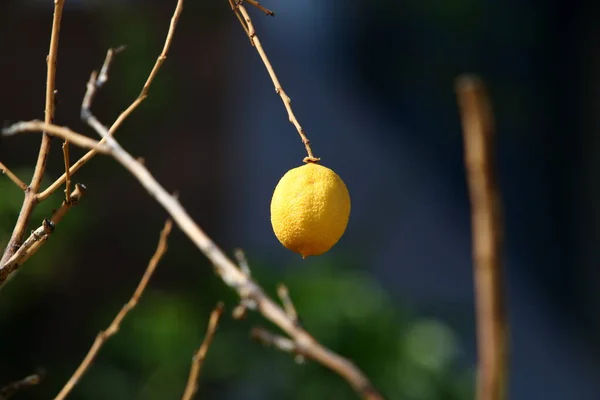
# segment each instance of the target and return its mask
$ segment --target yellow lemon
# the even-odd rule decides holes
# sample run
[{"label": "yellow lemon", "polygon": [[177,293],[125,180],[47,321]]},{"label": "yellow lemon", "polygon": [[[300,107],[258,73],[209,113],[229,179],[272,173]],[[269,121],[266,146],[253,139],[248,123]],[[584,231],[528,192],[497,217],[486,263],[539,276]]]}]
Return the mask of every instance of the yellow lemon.
[{"label": "yellow lemon", "polygon": [[300,254],[304,258],[325,253],[337,243],[346,229],[350,212],[350,198],[348,190],[342,179],[332,169],[313,163],[308,163],[304,165],[290,170],[281,178],[274,191],[270,207],[272,227],[277,238],[285,247]]}]

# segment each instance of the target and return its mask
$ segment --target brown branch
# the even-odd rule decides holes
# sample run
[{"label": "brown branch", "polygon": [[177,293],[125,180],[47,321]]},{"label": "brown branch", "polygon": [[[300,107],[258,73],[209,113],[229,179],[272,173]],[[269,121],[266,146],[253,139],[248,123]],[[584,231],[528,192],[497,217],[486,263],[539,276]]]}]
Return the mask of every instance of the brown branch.
[{"label": "brown branch", "polygon": [[68,140],[65,140],[62,146],[66,177],[65,180],[65,198],[68,203],[70,196],[71,175],[69,170],[70,168],[70,157],[69,144]]},{"label": "brown branch", "polygon": [[[7,246],[0,261],[0,266],[14,254],[26,230],[31,215],[37,203],[36,197],[45,171],[48,156],[50,148],[50,143],[51,137],[44,133],[42,139],[39,152],[38,157],[31,182],[25,196],[18,218]],[[63,8],[65,0],[54,0],[54,10],[49,52],[47,59],[47,75],[45,105],[45,122],[49,124],[53,121],[55,104],[54,105],[55,87],[56,63],[57,59],[59,35]]]},{"label": "brown branch", "polygon": [[0,400],[7,400],[19,391],[30,387],[36,385],[40,384],[42,377],[42,373],[35,373],[17,381],[12,382],[0,388]]},{"label": "brown branch", "polygon": [[502,400],[506,398],[507,389],[508,327],[505,299],[505,289],[502,267],[502,249],[503,233],[500,196],[494,172],[493,141],[493,119],[491,106],[483,83],[477,77],[463,76],[457,80],[456,88],[463,128],[465,159],[472,212],[472,224],[474,271],[478,348],[479,359],[477,393],[477,400]]},{"label": "brown branch", "polygon": [[272,11],[262,6],[258,1],[252,0],[245,0],[245,2],[257,8],[269,16],[275,16],[275,13]]},{"label": "brown branch", "polygon": [[81,199],[86,193],[86,189],[84,185],[80,184],[75,184],[75,190],[70,194],[69,202],[65,199],[57,210],[54,211],[49,219],[44,220],[42,226],[33,231],[30,236],[26,239],[16,252],[4,264],[0,266],[0,286],[4,283],[10,274],[17,270],[22,265],[32,256],[36,253],[54,231],[55,227],[59,223],[70,208],[78,204]]},{"label": "brown branch", "polygon": [[204,339],[200,347],[193,357],[189,375],[185,390],[181,400],[191,400],[196,393],[198,388],[198,380],[202,366],[206,357],[207,352],[211,344],[218,325],[219,319],[223,312],[224,308],[223,303],[218,303],[214,310],[212,312],[210,317],[206,334]]},{"label": "brown branch", "polygon": [[21,189],[21,190],[26,191],[28,186],[20,179],[7,167],[1,162],[0,163],[0,172],[3,174],[7,175],[7,177]]},{"label": "brown branch", "polygon": [[138,303],[147,285],[159,262],[167,250],[167,239],[172,227],[172,223],[169,219],[162,230],[157,248],[148,265],[135,291],[130,299],[115,317],[106,330],[100,332],[83,360],[75,372],[56,397],[55,400],[61,400],[66,398],[66,397],[78,382],[90,366],[94,360],[102,346],[107,340],[118,332],[121,323],[126,316]]},{"label": "brown branch", "polygon": [[43,130],[45,134],[58,137],[68,141],[82,148],[93,149],[97,152],[104,154],[110,154],[110,149],[108,146],[81,134],[73,131],[68,128],[46,123],[38,120],[32,120],[34,121],[20,122],[2,130],[3,136],[9,136],[21,133],[35,133]]},{"label": "brown branch", "polygon": [[[231,5],[233,1],[232,7],[238,18],[246,24],[242,24],[251,42],[256,49],[264,64],[274,85],[276,93],[280,96],[287,112],[289,120],[295,127],[305,147],[308,156],[304,158],[303,162],[317,162],[321,159],[314,156],[310,144],[310,142],[292,110],[290,98],[283,89],[257,35],[250,17],[242,2],[238,0],[229,0]],[[249,3],[256,6],[255,1]]]},{"label": "brown branch", "polygon": [[[183,9],[183,0],[178,0],[177,4],[171,19],[170,24],[163,48],[154,65],[141,91],[136,99],[131,103],[129,107],[122,112],[109,129],[109,134],[113,136],[120,126],[147,97],[152,84],[166,58],[171,45],[177,24]],[[38,201],[42,201],[48,197],[58,189],[67,180],[67,173],[65,173],[54,182],[46,189],[38,195]],[[89,151],[70,167],[69,172],[72,176],[75,173],[99,152],[95,149]],[[109,50],[110,57],[121,49],[113,50]],[[110,60],[104,64],[105,65],[110,65]],[[101,140],[100,143],[105,143],[105,140]],[[109,57],[107,52],[107,58]]]},{"label": "brown branch", "polygon": [[[88,91],[84,97],[81,114],[87,124],[106,140],[104,145],[109,149],[109,154],[136,178],[148,192],[171,216],[178,226],[213,264],[216,272],[226,285],[235,290],[247,308],[255,309],[290,336],[296,345],[301,347],[306,357],[312,359],[333,371],[346,380],[361,397],[368,400],[379,400],[383,399],[360,369],[349,360],[331,351],[319,343],[281,308],[278,304],[265,294],[261,287],[232,261],[193,220],[175,196],[170,195],[156,180],[145,166],[125,151],[109,132],[95,117],[89,109],[94,93],[99,86],[95,81],[97,74],[93,72],[87,86]],[[15,133],[19,132],[17,126],[27,126],[26,123],[18,123],[4,130]]]}]

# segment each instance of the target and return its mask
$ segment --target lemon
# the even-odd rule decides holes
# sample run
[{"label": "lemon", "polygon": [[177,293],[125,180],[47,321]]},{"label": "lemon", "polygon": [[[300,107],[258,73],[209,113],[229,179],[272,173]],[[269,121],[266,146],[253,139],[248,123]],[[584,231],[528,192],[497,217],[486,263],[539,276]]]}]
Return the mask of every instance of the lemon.
[{"label": "lemon", "polygon": [[346,229],[350,212],[350,198],[348,190],[342,179],[332,169],[313,163],[308,163],[304,165],[290,170],[281,178],[274,191],[270,207],[272,227],[277,238],[285,247],[299,254],[304,258],[325,253],[337,243]]}]

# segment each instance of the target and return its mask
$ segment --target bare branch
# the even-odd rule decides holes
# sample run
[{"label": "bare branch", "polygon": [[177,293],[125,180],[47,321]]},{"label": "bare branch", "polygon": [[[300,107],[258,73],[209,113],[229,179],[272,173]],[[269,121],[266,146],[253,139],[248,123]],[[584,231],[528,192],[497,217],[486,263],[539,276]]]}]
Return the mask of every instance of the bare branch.
[{"label": "bare branch", "polygon": [[[109,129],[109,134],[113,136],[120,126],[147,97],[152,84],[166,58],[171,45],[176,27],[183,9],[183,0],[178,0],[170,24],[163,48],[154,65],[139,95],[126,110],[122,112]],[[43,201],[53,193],[66,181],[67,175],[65,173],[54,182],[46,189],[37,196],[38,201]],[[71,166],[69,171],[71,175],[75,173],[98,153],[98,150],[92,149]],[[101,69],[100,73],[101,81],[107,79],[107,71],[111,60],[106,60],[104,64],[106,68]],[[115,54],[122,50],[122,47],[115,50],[109,50],[110,58]],[[105,143],[105,140],[100,140],[101,144]],[[107,52],[107,58],[109,57]]]},{"label": "bare branch", "polygon": [[282,283],[278,284],[277,292],[279,297],[289,318],[295,321],[298,326],[300,324],[298,314],[294,305],[289,295],[289,291],[286,285]]},{"label": "bare branch", "polygon": [[493,168],[493,121],[492,110],[483,83],[477,77],[463,76],[456,81],[456,88],[463,127],[465,159],[472,212],[472,229],[478,348],[479,360],[477,394],[477,400],[502,400],[506,398],[508,345],[508,325],[505,301],[505,292],[501,256],[503,236],[500,197]]},{"label": "bare branch", "polygon": [[0,400],[7,400],[19,391],[30,387],[36,385],[40,384],[42,377],[42,373],[36,373],[26,377],[22,379],[8,384],[1,388],[0,389]]},{"label": "bare branch", "polygon": [[65,199],[68,203],[70,196],[70,192],[71,178],[69,168],[70,170],[70,157],[69,144],[68,140],[65,140],[62,146],[66,177],[65,182]]},{"label": "bare branch", "polygon": [[167,240],[172,228],[172,223],[169,219],[162,230],[157,248],[148,265],[135,291],[129,301],[123,307],[113,320],[106,330],[100,332],[97,336],[92,346],[83,360],[75,372],[56,397],[55,400],[61,400],[65,399],[87,370],[97,355],[102,346],[107,340],[118,332],[121,323],[126,316],[137,304],[149,282],[149,281],[159,262],[167,250]]},{"label": "bare branch", "polygon": [[[106,141],[102,146],[109,148],[109,154],[134,176],[156,201],[168,212],[179,227],[206,256],[213,264],[216,272],[224,283],[236,291],[247,308],[255,309],[285,332],[303,352],[306,357],[312,359],[335,372],[347,381],[360,396],[368,400],[379,400],[383,399],[364,374],[350,361],[333,352],[320,344],[276,303],[270,298],[254,280],[240,269],[211,239],[194,221],[180,203],[176,197],[171,195],[160,185],[143,164],[138,161],[122,148],[109,132],[95,117],[89,109],[90,103],[85,100],[82,105],[82,117]],[[84,98],[91,99],[98,86],[95,81],[97,74],[93,72],[87,86],[88,92]],[[18,123],[5,130],[12,131],[16,125],[27,123]],[[49,128],[42,124],[39,128]]]},{"label": "bare branch", "polygon": [[[304,158],[303,162],[317,162],[321,159],[314,156],[310,144],[310,142],[292,110],[290,98],[283,89],[269,60],[256,33],[250,17],[242,2],[235,0],[229,0],[234,2],[232,6],[236,14],[241,21],[244,28],[251,42],[256,49],[264,64],[274,85],[276,93],[280,96],[288,114],[289,121],[295,126],[301,138],[306,150],[308,156]],[[248,2],[256,7],[257,2]],[[262,9],[260,5],[258,7]]]},{"label": "bare branch", "polygon": [[[21,210],[14,228],[11,237],[0,261],[0,266],[14,254],[15,250],[22,239],[28,224],[31,215],[37,203],[36,198],[45,170],[48,156],[50,149],[50,135],[43,134],[39,152],[33,176],[21,208]],[[45,105],[45,122],[48,124],[52,123],[54,115],[55,78],[59,36],[63,8],[65,0],[54,0],[54,10],[49,52],[47,59],[47,75]]]},{"label": "bare branch", "polygon": [[55,227],[59,223],[70,208],[78,204],[81,199],[86,193],[86,189],[84,185],[77,183],[75,189],[71,195],[69,201],[65,199],[59,208],[53,212],[51,218],[44,220],[42,225],[31,233],[31,234],[13,255],[13,256],[0,266],[0,286],[4,283],[10,274],[15,271],[29,259],[33,255],[36,253],[54,231]]},{"label": "bare branch", "polygon": [[27,190],[27,184],[26,184],[20,179],[7,167],[1,162],[0,163],[0,172],[4,174],[23,191]]},{"label": "bare branch", "polygon": [[223,313],[224,307],[223,303],[219,303],[212,312],[210,317],[206,335],[200,347],[193,357],[189,375],[185,390],[181,400],[191,400],[196,393],[198,388],[198,379],[200,375],[201,368],[203,364],[217,328],[220,317]]},{"label": "bare branch", "polygon": [[[269,16],[275,16],[275,13],[272,11],[262,6],[258,1],[252,0],[245,0],[246,2],[247,3],[257,8]],[[238,1],[238,4],[242,2],[240,1]]]},{"label": "bare branch", "polygon": [[59,137],[83,148],[92,149],[100,153],[109,154],[110,150],[107,146],[85,136],[79,133],[73,131],[66,127],[62,127],[36,120],[17,123],[2,130],[2,134],[5,136],[11,136],[19,133],[36,132],[44,131],[48,135]]},{"label": "bare branch", "polygon": [[298,353],[298,347],[294,341],[280,335],[274,334],[270,332],[263,328],[256,327],[251,330],[251,337],[265,345],[274,347],[281,351],[289,353]]}]

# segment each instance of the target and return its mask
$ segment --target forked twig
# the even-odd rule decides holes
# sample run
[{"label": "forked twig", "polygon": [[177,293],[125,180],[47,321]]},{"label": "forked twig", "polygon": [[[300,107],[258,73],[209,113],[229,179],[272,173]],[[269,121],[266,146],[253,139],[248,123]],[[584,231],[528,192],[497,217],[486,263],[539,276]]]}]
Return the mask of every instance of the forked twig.
[{"label": "forked twig", "polygon": [[121,323],[126,316],[137,304],[148,284],[150,279],[156,268],[160,260],[167,250],[167,240],[172,228],[172,223],[169,219],[161,232],[159,242],[157,248],[148,265],[137,287],[129,301],[123,307],[110,324],[106,330],[100,332],[83,360],[75,372],[56,397],[55,400],[61,400],[65,398],[78,382],[94,360],[102,346],[107,340],[118,332]]},{"label": "forked twig", "polygon": [[508,325],[505,298],[505,289],[502,267],[502,251],[503,231],[501,213],[501,202],[494,172],[493,141],[493,119],[491,106],[482,81],[476,77],[462,76],[457,80],[456,87],[463,128],[465,159],[472,212],[472,225],[474,272],[478,349],[479,358],[477,392],[477,400],[502,400],[506,398],[507,389]]},{"label": "forked twig", "polygon": [[[289,120],[295,127],[305,147],[308,156],[304,158],[303,162],[318,162],[320,158],[315,157],[310,146],[310,142],[303,129],[292,110],[290,98],[283,89],[257,35],[250,17],[242,2],[237,0],[229,0],[236,15],[242,24],[252,44],[256,49],[264,64],[274,85],[276,93],[280,96],[287,112]],[[255,2],[248,3],[256,6]],[[257,7],[266,10],[261,6]]]},{"label": "forked twig", "polygon": [[10,274],[16,270],[27,261],[30,257],[36,253],[54,231],[55,227],[59,223],[70,208],[78,204],[86,193],[86,187],[79,183],[75,185],[75,189],[71,194],[69,200],[65,199],[59,208],[54,211],[49,219],[44,220],[42,226],[33,231],[30,236],[26,239],[16,252],[0,267],[0,286],[4,283]]},{"label": "forked twig", "polygon": [[[37,193],[40,187],[45,170],[48,156],[50,149],[50,135],[43,134],[36,164],[31,182],[27,191],[16,223],[11,236],[0,261],[0,266],[13,255],[22,239],[28,224],[31,215],[37,203]],[[47,72],[45,106],[45,123],[49,124],[53,121],[55,105],[54,103],[55,89],[56,64],[58,52],[58,46],[60,27],[62,17],[62,13],[65,0],[54,0],[54,10],[52,28],[48,55],[47,60]]]},{"label": "forked twig", "polygon": [[206,334],[204,339],[200,347],[193,357],[189,375],[185,390],[181,400],[191,400],[196,393],[198,388],[198,380],[202,366],[206,357],[206,355],[211,344],[218,325],[219,320],[223,312],[224,308],[223,303],[218,303],[214,310],[212,312],[210,317]]},{"label": "forked twig", "polygon": [[7,167],[1,162],[0,163],[0,173],[4,174],[23,191],[27,190],[27,184],[25,184],[22,180]]},{"label": "forked twig", "polygon": [[[170,24],[162,50],[144,84],[137,98],[131,103],[129,107],[122,112],[109,129],[109,134],[113,136],[120,126],[147,97],[152,84],[166,58],[171,45],[176,27],[183,9],[183,0],[178,0],[177,4],[171,19]],[[66,172],[54,182],[46,189],[37,196],[38,201],[42,201],[56,191],[66,181],[67,175]],[[69,172],[72,176],[76,172],[99,152],[97,148],[93,148],[89,151],[70,167]],[[107,54],[107,58],[111,57],[123,48],[114,50],[110,49]],[[107,70],[101,70],[100,76],[107,79]],[[111,65],[109,59],[104,65]],[[99,143],[105,143],[104,139]]]},{"label": "forked twig", "polygon": [[[110,134],[109,130],[101,124],[91,112],[90,107],[95,92],[100,85],[97,81],[97,73],[93,72],[90,79],[81,109],[82,119],[105,140],[104,144],[93,144],[107,150],[109,154],[134,176],[157,202],[162,205],[180,228],[209,259],[213,264],[216,272],[225,283],[236,291],[247,308],[255,309],[285,332],[306,357],[312,359],[335,372],[347,381],[360,396],[368,400],[379,400],[383,399],[364,374],[350,361],[333,352],[320,344],[276,303],[272,300],[252,278],[238,267],[210,238],[194,221],[181,205],[176,197],[171,195],[160,185],[143,164],[130,155]],[[58,126],[38,123],[36,127],[58,135],[65,134],[65,129]],[[6,132],[17,133],[25,128],[31,128],[30,123],[22,122],[2,130]],[[68,130],[69,134],[77,137],[84,136]]]}]

